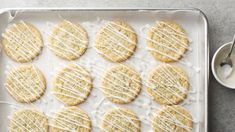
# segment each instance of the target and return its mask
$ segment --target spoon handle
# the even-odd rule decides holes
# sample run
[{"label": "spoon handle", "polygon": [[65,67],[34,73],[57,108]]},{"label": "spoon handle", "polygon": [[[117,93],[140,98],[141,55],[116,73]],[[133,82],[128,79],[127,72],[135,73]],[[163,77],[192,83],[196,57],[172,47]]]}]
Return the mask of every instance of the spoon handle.
[{"label": "spoon handle", "polygon": [[234,47],[235,43],[235,33],[232,41],[232,44],[229,52],[228,57],[230,57]]}]

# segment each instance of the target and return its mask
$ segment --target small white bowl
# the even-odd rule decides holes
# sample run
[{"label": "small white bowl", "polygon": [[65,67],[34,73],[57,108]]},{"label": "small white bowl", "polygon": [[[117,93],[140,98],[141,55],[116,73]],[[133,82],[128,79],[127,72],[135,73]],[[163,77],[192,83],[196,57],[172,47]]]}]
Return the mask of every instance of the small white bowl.
[{"label": "small white bowl", "polygon": [[[212,72],[216,80],[222,85],[228,88],[235,89],[235,81],[233,85],[222,81],[218,75],[217,76],[216,66],[220,64],[221,60],[221,57],[225,58],[226,56],[229,52],[229,50],[231,46],[231,42],[227,43],[223,45],[218,49],[217,50],[213,56],[211,64]],[[233,68],[235,68],[235,64],[233,64]],[[235,72],[235,69],[233,69],[234,70]]]}]

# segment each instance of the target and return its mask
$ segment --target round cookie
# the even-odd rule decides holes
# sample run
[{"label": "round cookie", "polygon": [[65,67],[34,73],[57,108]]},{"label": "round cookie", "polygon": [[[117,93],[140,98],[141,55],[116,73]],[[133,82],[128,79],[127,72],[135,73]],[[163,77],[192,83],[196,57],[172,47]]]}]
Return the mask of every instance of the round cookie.
[{"label": "round cookie", "polygon": [[23,108],[20,109],[13,113],[12,117],[10,118],[9,127],[9,132],[33,132],[48,132],[48,120],[46,116],[42,113],[39,111],[35,109]]},{"label": "round cookie", "polygon": [[23,65],[16,68],[11,69],[8,74],[6,79],[5,86],[8,91],[13,98],[17,101],[23,103],[30,103],[35,101],[41,97],[44,93],[46,88],[46,82],[44,76],[40,70],[34,66],[32,65]]},{"label": "round cookie", "polygon": [[92,128],[91,127],[91,122],[89,117],[87,113],[81,109],[77,107],[73,106],[71,107],[65,107],[60,110],[57,113],[56,111],[54,118],[53,116],[51,127],[52,125],[52,132],[90,132]]},{"label": "round cookie", "polygon": [[161,110],[154,112],[152,122],[152,127],[154,131],[155,132],[176,131],[174,132],[188,132],[192,131],[193,125],[193,120],[191,114],[184,108],[180,106],[174,105],[176,106],[166,106],[161,109]]},{"label": "round cookie", "polygon": [[147,45],[148,49],[154,58],[164,62],[171,62],[178,61],[184,54],[187,50],[189,45],[189,41],[184,29],[181,26],[174,22],[168,21],[160,21],[158,22],[157,22],[152,26],[148,32],[147,36]]},{"label": "round cookie", "polygon": [[68,60],[74,60],[78,58],[84,54],[87,48],[88,44],[88,36],[84,28],[79,24],[74,24],[66,20],[64,20],[54,27],[51,34],[49,34],[48,41],[49,42],[48,45],[51,51],[56,55],[61,58]]},{"label": "round cookie", "polygon": [[121,62],[128,59],[131,55],[132,56],[135,51],[137,43],[137,36],[133,28],[126,23],[122,21],[112,21],[105,24],[105,25],[98,33],[96,38],[96,42],[95,47],[96,48],[98,53],[99,53],[106,59],[113,62]]},{"label": "round cookie", "polygon": [[106,72],[102,79],[102,90],[105,96],[111,101],[115,103],[124,104],[130,103],[132,101],[138,96],[141,90],[141,78],[139,74],[132,68],[126,65],[121,64],[117,64],[109,68]]},{"label": "round cookie", "polygon": [[186,73],[181,67],[174,65],[164,64],[160,64],[162,65],[158,65],[155,69],[154,68],[151,72],[148,77],[148,83],[147,92],[152,96],[154,100],[160,104],[165,105],[171,105],[178,104],[183,101],[186,97],[188,92],[189,86],[189,82],[188,77]]},{"label": "round cookie", "polygon": [[130,132],[140,132],[141,128],[141,123],[139,119],[135,113],[131,110],[126,108],[115,108],[117,109],[112,109],[105,113],[105,114],[102,119],[101,126],[101,131],[106,132],[125,132],[123,131]]},{"label": "round cookie", "polygon": [[42,37],[38,29],[32,25],[28,23],[21,21],[21,22],[10,25],[2,35],[3,38],[2,41],[3,48],[5,52],[9,57],[15,61],[20,62],[22,63],[31,61],[35,58],[41,53],[43,46],[43,42]]},{"label": "round cookie", "polygon": [[81,66],[74,64],[70,64],[60,70],[57,74],[54,79],[53,85],[52,92],[56,97],[59,100],[65,104],[70,105],[70,106],[79,104],[85,101],[86,99],[89,95],[92,89],[92,79],[90,74],[86,69]]}]

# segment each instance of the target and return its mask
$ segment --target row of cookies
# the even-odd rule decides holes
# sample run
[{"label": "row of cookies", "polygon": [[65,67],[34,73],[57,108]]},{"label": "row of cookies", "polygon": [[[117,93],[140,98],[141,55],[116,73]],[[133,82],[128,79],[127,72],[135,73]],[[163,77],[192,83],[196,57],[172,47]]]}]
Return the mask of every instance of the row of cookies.
[{"label": "row of cookies", "polygon": [[[154,24],[149,30],[145,37],[147,44],[147,48],[154,57],[159,60],[165,62],[170,62],[179,60],[184,54],[188,48],[189,42],[188,38],[184,29],[178,24],[174,22],[166,21],[159,21]],[[133,28],[125,22],[121,21],[111,21],[106,23],[96,35],[96,40],[95,49],[105,58],[113,62],[121,62],[131,57],[134,53],[137,46],[137,35]],[[41,34],[37,28],[31,24],[21,21],[21,22],[10,25],[2,35],[3,38],[2,43],[5,52],[9,57],[18,62],[28,62],[32,60],[38,56],[41,52],[44,46]],[[50,33],[48,33],[48,46],[51,51],[56,55],[64,59],[69,60],[73,60],[78,58],[84,54],[88,46],[89,41],[87,31],[79,24],[75,24],[65,20],[60,23],[54,26],[54,27]]]},{"label": "row of cookies", "polygon": [[[107,69],[103,74],[97,74],[102,78],[101,84],[98,89],[100,89],[107,98],[111,101],[115,103],[122,104],[126,104],[132,102],[139,94],[141,90],[142,85],[146,87],[149,94],[154,100],[160,104],[165,105],[173,105],[178,104],[183,101],[186,97],[188,92],[189,86],[189,81],[186,73],[181,67],[174,65],[167,64],[163,64],[159,65],[152,70],[148,76],[147,81],[141,80],[140,74],[136,70],[130,66],[122,64],[115,64]],[[79,65],[75,64],[70,64],[60,69],[54,77],[53,85],[51,91],[56,97],[60,101],[67,105],[73,106],[81,103],[85,101],[89,95],[92,89],[93,85],[91,74],[83,67]],[[35,101],[41,97],[45,91],[46,87],[46,81],[43,74],[39,69],[32,65],[24,65],[14,68],[8,72],[7,78],[5,83],[5,87],[13,98],[17,101],[23,103],[29,103]]]},{"label": "row of cookies", "polygon": [[[92,129],[92,124],[90,118],[86,112],[80,108],[74,106],[70,107],[64,107],[57,112],[55,112],[50,123],[49,122],[47,116],[41,112],[35,109],[30,108],[22,108],[13,113],[13,114],[10,118],[9,128],[9,132],[13,132],[17,131],[26,132],[30,131],[39,132],[48,132],[50,126],[52,132],[90,132]],[[193,122],[192,117],[188,111],[184,108],[180,106],[167,106],[158,110],[153,113],[150,120],[152,128],[155,132],[163,132],[167,131],[172,132],[172,131],[183,132],[188,132],[192,130],[192,126]],[[141,132],[141,122],[139,118],[134,111],[127,108],[116,108],[108,111],[101,117],[101,122],[98,126],[102,132],[114,132],[118,131],[123,132]]]}]

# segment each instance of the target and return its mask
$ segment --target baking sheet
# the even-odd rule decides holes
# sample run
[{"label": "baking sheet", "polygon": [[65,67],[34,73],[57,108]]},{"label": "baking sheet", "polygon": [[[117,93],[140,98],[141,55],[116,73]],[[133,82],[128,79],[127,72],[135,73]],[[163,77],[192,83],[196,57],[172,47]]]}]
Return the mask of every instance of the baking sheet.
[{"label": "baking sheet", "polygon": [[[100,9],[96,10],[88,9],[73,9],[69,10],[65,9],[60,10],[50,9],[31,9],[19,10],[14,9],[13,11],[4,11],[0,16],[0,29],[1,33],[4,31],[8,24],[10,24],[21,21],[29,22],[36,26],[42,33],[45,46],[40,56],[31,63],[37,66],[44,73],[47,83],[47,89],[45,95],[38,101],[34,104],[48,116],[53,116],[53,113],[59,108],[63,106],[50,92],[53,76],[56,72],[58,70],[67,64],[72,63],[80,64],[90,71],[94,80],[94,87],[91,94],[85,103],[78,106],[82,108],[88,113],[92,120],[92,131],[99,131],[98,125],[103,112],[107,111],[108,108],[123,107],[128,107],[135,111],[142,122],[141,127],[141,131],[152,131],[149,120],[149,113],[162,107],[156,103],[149,97],[144,96],[148,94],[145,91],[146,87],[143,85],[141,93],[134,102],[126,105],[116,105],[105,99],[103,94],[99,89],[101,75],[112,63],[105,60],[95,51],[94,47],[96,34],[102,25],[106,22],[112,20],[124,20],[132,26],[138,35],[138,39],[137,50],[131,58],[123,63],[134,67],[141,75],[142,80],[146,82],[146,77],[151,70],[157,65],[161,63],[153,58],[146,49],[145,34],[146,31],[144,29],[158,20],[172,20],[182,25],[187,32],[191,42],[190,47],[191,50],[186,53],[185,57],[178,62],[172,64],[182,66],[188,74],[190,82],[190,92],[186,100],[185,100],[180,104],[191,112],[194,122],[193,131],[198,132],[207,131],[207,100],[208,62],[207,23],[205,17],[199,10],[189,9],[182,10],[174,9],[153,9],[149,10],[125,9],[120,10],[116,9],[110,9],[106,10]],[[85,54],[81,58],[71,62],[63,60],[55,56],[47,47],[47,37],[50,32],[51,26],[65,19],[74,22],[79,22],[87,30],[89,37],[89,47]],[[3,85],[6,78],[5,77],[9,69],[20,64],[15,62],[14,62],[1,51],[0,62],[0,101],[5,101],[12,104],[21,105],[16,102],[12,98],[7,92]],[[8,118],[15,109],[17,109],[15,105],[0,104],[0,131],[7,132]],[[31,105],[24,105],[18,107],[35,107]],[[45,102],[41,100],[47,100]]]}]

